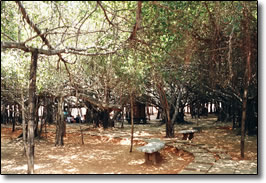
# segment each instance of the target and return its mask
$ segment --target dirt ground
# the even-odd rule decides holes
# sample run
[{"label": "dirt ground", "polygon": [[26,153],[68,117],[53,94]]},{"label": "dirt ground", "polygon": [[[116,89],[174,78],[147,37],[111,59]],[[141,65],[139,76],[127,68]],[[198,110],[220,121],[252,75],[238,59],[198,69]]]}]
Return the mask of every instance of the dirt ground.
[{"label": "dirt ground", "polygon": [[[129,140],[117,139],[111,139],[107,137],[98,137],[84,134],[84,145],[81,144],[81,140],[80,134],[76,133],[67,134],[65,141],[65,145],[62,147],[54,147],[54,134],[50,132],[48,135],[48,139],[36,140],[35,143],[35,173],[38,174],[175,174],[181,170],[194,159],[189,153],[180,150],[179,152],[176,148],[167,147],[160,151],[162,159],[157,165],[146,165],[144,162],[144,153],[140,152],[133,148],[133,152],[129,153],[130,145]],[[23,174],[27,172],[26,159],[23,153],[22,141],[10,140],[12,135],[11,128],[1,127],[1,174]],[[146,143],[138,140],[134,142],[134,147],[140,147]]]},{"label": "dirt ground", "polygon": [[[80,124],[67,124],[67,133],[64,139],[65,146],[61,147],[54,147],[55,131],[55,125],[47,126],[47,133],[39,140],[35,140],[35,173],[38,174],[177,174],[195,158],[192,155],[182,150],[179,150],[173,147],[167,146],[160,152],[162,159],[157,165],[146,165],[144,161],[144,153],[138,151],[135,149],[147,143],[139,137],[154,138],[159,138],[163,139],[165,135],[165,125],[160,125],[158,121],[145,125],[135,125],[135,136],[133,152],[129,152],[130,146],[130,125],[125,124],[125,128],[121,129],[120,125],[115,128],[104,130],[100,128],[96,129],[89,125],[82,124],[84,145],[81,142]],[[12,133],[11,129],[11,125],[1,125],[1,174],[25,174],[27,170],[26,158],[23,152],[23,148],[22,141],[16,138],[21,132],[21,126],[17,126],[16,131]],[[215,118],[200,119],[201,124],[206,124],[210,123],[211,128],[207,128],[200,133],[196,133],[193,141],[197,143],[206,144],[210,144],[216,147],[225,149],[235,160],[241,159],[239,151],[240,137],[235,135],[235,132],[230,128],[230,124],[214,125]],[[246,155],[245,159],[257,159],[257,137],[246,137]],[[176,132],[181,129],[189,128],[190,125],[175,126]],[[176,138],[181,139],[181,134],[176,133]]]}]

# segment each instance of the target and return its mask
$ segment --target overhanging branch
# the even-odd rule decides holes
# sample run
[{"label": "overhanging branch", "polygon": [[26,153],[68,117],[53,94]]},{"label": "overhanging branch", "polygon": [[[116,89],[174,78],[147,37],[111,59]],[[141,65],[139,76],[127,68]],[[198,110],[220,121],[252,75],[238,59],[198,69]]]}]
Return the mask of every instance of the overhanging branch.
[{"label": "overhanging branch", "polygon": [[77,50],[73,48],[69,49],[61,49],[57,50],[53,49],[45,50],[47,49],[40,49],[28,46],[27,47],[24,43],[10,42],[1,42],[1,49],[5,49],[10,48],[18,49],[22,50],[26,52],[32,52],[37,49],[39,54],[42,54],[50,56],[52,55],[65,54],[72,54],[86,56],[92,56],[107,55],[116,53],[118,50],[108,52],[100,53],[93,53],[79,52],[81,51],[77,49]]}]

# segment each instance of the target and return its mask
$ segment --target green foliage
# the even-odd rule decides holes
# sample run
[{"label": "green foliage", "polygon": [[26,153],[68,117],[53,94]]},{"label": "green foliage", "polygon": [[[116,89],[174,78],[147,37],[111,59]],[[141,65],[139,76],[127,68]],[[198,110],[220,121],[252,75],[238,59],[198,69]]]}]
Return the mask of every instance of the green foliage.
[{"label": "green foliage", "polygon": [[[133,31],[136,21],[136,13],[138,2],[132,1],[123,2],[117,1],[101,2],[102,8],[95,2],[56,1],[28,2],[22,3],[31,19],[49,41],[54,50],[69,49],[83,50],[79,55],[62,54],[64,59],[71,64],[67,64],[70,74],[66,69],[62,61],[58,64],[58,56],[39,55],[37,83],[38,94],[47,93],[53,94],[73,85],[70,80],[69,73],[75,84],[94,92],[101,96],[107,84],[115,98],[121,90],[128,93],[134,90],[141,95],[145,93],[145,88],[149,82],[155,83],[159,77],[167,87],[183,84],[191,88],[193,92],[203,91],[202,86],[226,88],[229,76],[228,67],[228,42],[233,26],[234,30],[233,39],[232,66],[234,73],[233,84],[236,90],[240,91],[243,86],[243,79],[244,71],[243,67],[245,56],[242,45],[245,38],[243,26],[243,13],[245,5],[249,11],[250,27],[254,41],[256,39],[257,29],[257,7],[256,2],[216,2],[186,1],[142,2],[141,17],[141,26],[135,35],[138,41],[128,39]],[[1,42],[6,41],[25,42],[26,46],[48,50],[48,47],[23,18],[15,2],[3,1],[1,5]],[[7,82],[12,83],[11,78],[16,78],[16,88],[27,87],[29,70],[30,54],[15,50],[1,50],[1,77]],[[92,53],[96,56],[86,56],[81,54]],[[253,46],[255,60],[257,47]],[[117,51],[113,54],[104,54],[105,53]]]}]

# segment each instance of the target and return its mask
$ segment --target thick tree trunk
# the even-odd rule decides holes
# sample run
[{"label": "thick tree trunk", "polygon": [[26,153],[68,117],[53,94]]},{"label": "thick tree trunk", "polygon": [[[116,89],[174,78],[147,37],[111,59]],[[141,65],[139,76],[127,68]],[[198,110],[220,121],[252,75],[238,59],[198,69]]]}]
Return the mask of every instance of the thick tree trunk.
[{"label": "thick tree trunk", "polygon": [[5,112],[6,116],[5,114],[6,118],[6,121],[5,119],[6,123],[7,125],[9,122],[9,114],[8,116],[9,112],[8,114],[9,108],[8,110],[8,105],[5,105]]},{"label": "thick tree trunk", "polygon": [[38,137],[39,135],[39,117],[38,113],[39,109],[39,101],[38,96],[36,96],[35,105],[36,106],[35,109],[35,130],[34,134],[35,132],[35,137]]},{"label": "thick tree trunk", "polygon": [[36,89],[36,85],[37,67],[38,53],[36,49],[32,54],[30,70],[29,91],[29,119],[28,124],[27,147],[27,151],[26,151],[28,159],[28,174],[33,174],[34,172],[34,129],[35,113],[36,109],[35,102],[36,94],[35,96]]},{"label": "thick tree trunk", "polygon": [[[108,109],[104,109],[103,125],[104,129],[108,128],[109,127],[113,127],[112,123],[111,125],[112,121],[110,119],[110,114]],[[105,84],[104,92],[105,98],[105,102],[108,106],[109,102],[110,91],[108,87],[109,80],[107,80]]]},{"label": "thick tree trunk", "polygon": [[245,136],[245,125],[247,109],[247,105],[248,89],[251,76],[251,69],[250,65],[251,55],[251,41],[249,29],[248,9],[249,8],[244,7],[244,8],[243,12],[245,19],[246,17],[244,26],[246,34],[246,42],[245,47],[247,56],[246,63],[245,75],[244,76],[245,80],[245,84],[243,98],[242,114],[241,127],[241,150],[240,148],[241,153],[241,157],[244,158],[244,154]]},{"label": "thick tree trunk", "polygon": [[58,100],[58,107],[57,116],[56,133],[55,146],[63,146],[64,144],[63,138],[64,136],[65,128],[65,124],[63,123],[65,123],[63,115],[63,98],[61,95]]},{"label": "thick tree trunk", "polygon": [[234,100],[232,103],[232,113],[233,111],[232,116],[232,129],[235,129],[236,127],[236,105]]},{"label": "thick tree trunk", "polygon": [[157,83],[157,87],[159,92],[161,103],[162,104],[165,115],[166,123],[166,137],[174,137],[174,126],[171,120],[170,115],[170,110],[166,96],[165,92],[162,87],[158,84]]},{"label": "thick tree trunk", "polygon": [[134,121],[133,116],[134,118],[133,112],[134,114],[133,107],[134,109],[133,98],[133,93],[131,93],[130,98],[130,103],[131,117],[131,141],[130,152],[132,152],[133,145],[133,141],[134,127]]},{"label": "thick tree trunk", "polygon": [[248,88],[245,88],[244,91],[243,99],[242,114],[241,129],[241,157],[244,158],[244,153],[245,137],[245,126],[246,116],[247,100]]},{"label": "thick tree trunk", "polygon": [[158,112],[156,118],[156,119],[160,119],[161,115],[160,107],[159,109],[158,107]]},{"label": "thick tree trunk", "polygon": [[47,113],[46,122],[48,122],[50,124],[54,122],[53,116],[54,114],[53,105],[54,103],[52,98],[49,98],[47,102]]},{"label": "thick tree trunk", "polygon": [[109,121],[111,121],[109,118],[109,112],[106,108],[103,112],[104,116],[103,117],[103,125],[104,129],[106,129],[110,126]]},{"label": "thick tree trunk", "polygon": [[181,87],[178,93],[177,100],[176,98],[176,103],[173,116],[172,115],[172,120],[171,120],[173,124],[174,124],[179,113],[179,106],[182,94],[181,89],[182,91],[182,87]]},{"label": "thick tree trunk", "polygon": [[25,115],[25,111],[24,100],[23,89],[21,89],[21,105],[22,125],[23,132],[22,135],[23,133],[23,138],[24,152],[28,160],[27,153],[28,155],[27,150],[27,146],[26,135],[27,133],[26,128]]}]

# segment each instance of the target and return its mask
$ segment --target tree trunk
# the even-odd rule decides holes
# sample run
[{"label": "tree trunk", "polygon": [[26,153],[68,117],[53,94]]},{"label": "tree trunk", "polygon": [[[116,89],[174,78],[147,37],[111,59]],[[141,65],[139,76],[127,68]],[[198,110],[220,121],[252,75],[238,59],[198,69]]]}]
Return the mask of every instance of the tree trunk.
[{"label": "tree trunk", "polygon": [[36,49],[32,54],[30,69],[29,91],[29,119],[28,123],[27,148],[28,166],[28,174],[33,174],[34,172],[34,129],[35,113],[36,109],[35,102],[36,94],[35,96],[36,88],[36,84],[37,68],[38,52]]},{"label": "tree trunk", "polygon": [[247,56],[246,63],[245,74],[244,76],[245,80],[245,84],[243,98],[242,114],[241,127],[241,150],[240,148],[241,153],[241,157],[244,158],[244,154],[245,138],[245,125],[247,109],[247,105],[248,89],[251,76],[250,60],[251,58],[251,43],[250,34],[248,29],[249,29],[248,9],[249,8],[244,7],[244,8],[243,12],[245,19],[246,17],[244,26],[246,35],[246,42],[245,47]]},{"label": "tree trunk", "polygon": [[27,148],[26,133],[27,131],[26,130],[25,115],[25,111],[24,100],[23,89],[21,89],[21,106],[22,124],[23,134],[23,138],[24,152],[28,160],[27,152]]},{"label": "tree trunk", "polygon": [[45,120],[44,118],[45,122],[44,120],[45,132],[45,136],[47,140],[47,126],[48,112],[48,104],[46,100],[45,101],[45,109],[44,107],[45,113]]},{"label": "tree trunk", "polygon": [[160,119],[161,115],[160,108],[158,108],[158,112],[156,118],[156,119]]},{"label": "tree trunk", "polygon": [[233,111],[232,118],[232,129],[235,129],[236,127],[236,105],[234,100],[232,103],[232,113]]},{"label": "tree trunk", "polygon": [[50,99],[46,99],[48,100],[47,105],[47,111],[46,124],[48,122],[50,124],[54,122],[53,117],[54,112],[53,109],[53,103],[52,98],[48,98]]},{"label": "tree trunk", "polygon": [[35,109],[35,114],[36,112],[35,117],[35,131],[34,134],[35,132],[35,137],[38,137],[39,135],[39,113],[38,115],[39,107],[39,103],[38,96],[36,96],[35,105],[36,106]]},{"label": "tree trunk", "polygon": [[64,144],[63,138],[64,136],[64,130],[65,132],[64,128],[65,128],[63,117],[63,98],[61,95],[58,100],[58,105],[57,118],[56,129],[56,133],[55,146],[63,146]]},{"label": "tree trunk", "polygon": [[9,108],[8,110],[8,105],[5,105],[5,115],[6,113],[5,117],[6,116],[5,120],[6,118],[5,123],[8,124],[9,122],[9,114],[8,116],[9,112],[8,114]]},{"label": "tree trunk", "polygon": [[16,121],[15,116],[15,105],[13,105],[11,112],[12,126],[12,132],[16,131],[15,130]]},{"label": "tree trunk", "polygon": [[159,92],[161,103],[162,104],[165,115],[166,123],[166,137],[170,137],[168,138],[174,137],[174,127],[170,117],[170,111],[168,103],[165,92],[164,91],[162,87],[158,84],[157,83],[157,87]]},{"label": "tree trunk", "polygon": [[180,87],[176,101],[176,103],[173,116],[171,122],[172,120],[173,125],[174,124],[179,113],[179,106],[182,94],[182,90],[181,92],[182,88],[183,87]]},{"label": "tree trunk", "polygon": [[133,111],[134,113],[133,108],[134,108],[133,101],[133,93],[131,93],[130,98],[130,102],[131,116],[131,141],[130,152],[132,152],[133,145],[133,141],[134,127],[134,121],[133,116],[134,118]]},{"label": "tree trunk", "polygon": [[244,153],[245,137],[245,128],[246,114],[247,100],[248,88],[245,88],[244,91],[243,99],[242,114],[241,129],[241,157],[244,158]]},{"label": "tree trunk", "polygon": [[124,128],[124,106],[122,106],[122,115],[121,119],[122,125],[121,123],[121,128]]},{"label": "tree trunk", "polygon": [[103,112],[103,125],[104,129],[107,129],[108,128],[110,124],[109,125],[109,121],[112,121],[110,120],[109,119],[109,111],[105,109]]}]

